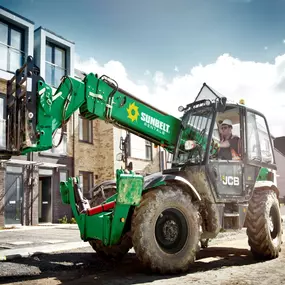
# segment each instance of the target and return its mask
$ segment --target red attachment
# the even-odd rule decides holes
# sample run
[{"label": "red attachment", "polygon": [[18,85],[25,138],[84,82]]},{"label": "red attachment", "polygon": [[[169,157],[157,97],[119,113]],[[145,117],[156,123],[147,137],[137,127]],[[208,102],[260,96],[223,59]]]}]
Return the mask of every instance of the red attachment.
[{"label": "red attachment", "polygon": [[87,215],[91,216],[102,212],[105,211],[106,211],[115,207],[115,201],[110,202],[105,204],[99,205],[89,209],[87,209]]}]

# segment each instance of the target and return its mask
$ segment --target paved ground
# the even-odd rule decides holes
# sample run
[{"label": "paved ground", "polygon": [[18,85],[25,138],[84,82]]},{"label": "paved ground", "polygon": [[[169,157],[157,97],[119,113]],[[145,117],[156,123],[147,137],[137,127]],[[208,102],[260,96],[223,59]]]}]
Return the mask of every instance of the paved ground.
[{"label": "paved ground", "polygon": [[79,284],[114,285],[149,284],[154,285],[164,284],[168,285],[173,284],[178,285],[182,284],[201,285],[207,284],[212,285],[262,285],[275,284],[273,285],[285,284],[285,274],[284,270],[285,256],[285,248],[284,244],[279,258],[270,261],[262,262],[255,261],[248,249],[247,241],[245,231],[241,230],[236,235],[230,234],[223,234],[217,239],[213,241],[208,249],[203,250],[199,253],[195,264],[190,267],[188,272],[182,275],[164,276],[151,273],[142,267],[132,250],[128,254],[120,264],[108,263],[100,260],[90,247],[81,248],[73,251],[44,254],[34,257],[13,260],[0,263],[0,284],[34,285],[45,284],[49,285],[66,284],[72,285]]},{"label": "paved ground", "polygon": [[[76,225],[61,225],[54,227],[31,227],[24,230],[0,230],[0,255],[12,251],[20,253],[26,252],[29,257],[25,258],[18,258],[0,262],[0,284],[21,284],[25,285],[46,284],[97,284],[101,285],[134,284],[174,284],[178,285],[187,283],[197,285],[207,284],[212,285],[249,285],[285,284],[285,273],[284,269],[285,259],[285,244],[283,244],[281,253],[278,259],[265,262],[258,262],[254,260],[249,250],[246,234],[244,229],[234,233],[221,233],[215,240],[211,241],[209,248],[200,252],[194,265],[190,268],[188,273],[181,276],[162,276],[153,274],[142,268],[132,249],[121,263],[115,264],[102,261],[88,244],[80,241],[79,232]],[[285,208],[281,208],[284,215]]]},{"label": "paved ground", "polygon": [[18,256],[26,257],[32,255],[33,253],[40,252],[47,253],[62,250],[67,250],[87,246],[89,245],[81,240],[79,231],[78,226],[74,224],[75,225],[61,225],[49,226],[31,227],[27,227],[20,229],[0,230],[0,260],[12,259]]}]

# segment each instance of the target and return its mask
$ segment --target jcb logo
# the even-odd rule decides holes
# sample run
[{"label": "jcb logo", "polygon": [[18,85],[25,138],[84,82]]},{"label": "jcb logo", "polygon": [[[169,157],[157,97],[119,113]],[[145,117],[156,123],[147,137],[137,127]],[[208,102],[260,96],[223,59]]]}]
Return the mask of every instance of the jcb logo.
[{"label": "jcb logo", "polygon": [[238,186],[240,184],[239,179],[239,177],[231,176],[222,176],[222,183],[225,185],[234,186]]}]

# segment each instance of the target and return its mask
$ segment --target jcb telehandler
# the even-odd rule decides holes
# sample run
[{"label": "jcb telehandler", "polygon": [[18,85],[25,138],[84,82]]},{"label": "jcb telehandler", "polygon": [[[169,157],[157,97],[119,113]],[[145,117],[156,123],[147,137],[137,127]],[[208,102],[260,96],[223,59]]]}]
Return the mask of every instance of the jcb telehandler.
[{"label": "jcb telehandler", "polygon": [[70,204],[79,229],[82,240],[87,241],[101,257],[120,259],[133,247],[142,264],[160,273],[174,273],[186,271],[194,261],[201,242],[202,247],[207,246],[207,239],[215,238],[222,229],[234,229],[247,228],[248,241],[253,255],[259,258],[270,259],[278,257],[281,248],[282,226],[278,199],[279,193],[276,183],[276,167],[271,136],[266,119],[262,114],[257,111],[246,107],[242,102],[232,104],[206,84],[203,85],[194,102],[178,109],[182,112],[181,118],[176,118],[163,112],[119,88],[117,82],[105,75],[89,74],[82,80],[64,76],[60,85],[54,92],[41,76],[39,68],[35,66],[32,57],[28,57],[25,65],[15,72],[15,76],[7,82],[6,131],[6,151],[1,152],[2,160],[7,160],[12,156],[50,149],[53,145],[52,137],[55,131],[64,125],[75,111],[79,109],[81,116],[89,120],[103,120],[163,147],[173,156],[171,169],[145,176],[138,175],[132,172],[127,174],[121,169],[117,170],[115,185],[109,184],[115,187],[116,193],[99,205],[93,200],[89,201],[83,197],[78,177],[71,177],[65,182],[61,182],[60,189],[63,204]]}]

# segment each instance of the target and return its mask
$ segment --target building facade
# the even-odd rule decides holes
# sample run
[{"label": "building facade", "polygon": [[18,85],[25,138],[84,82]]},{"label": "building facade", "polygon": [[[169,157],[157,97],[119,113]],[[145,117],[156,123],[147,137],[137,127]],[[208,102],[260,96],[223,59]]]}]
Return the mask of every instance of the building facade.
[{"label": "building facade", "polygon": [[[48,151],[15,157],[7,161],[1,161],[0,168],[0,226],[9,225],[34,225],[40,223],[49,223],[56,222],[66,214],[71,215],[69,207],[62,205],[59,190],[59,182],[66,179],[68,175],[72,175],[73,157],[68,155],[67,150],[67,135],[65,129],[64,136],[61,146]],[[17,69],[23,65],[29,55],[33,56],[38,67],[40,67],[42,77],[53,87],[56,87],[62,75],[69,75],[73,76],[74,66],[74,44],[41,27],[35,30],[33,22],[0,6],[0,51],[1,55],[0,64],[0,96],[1,132],[4,133],[5,127],[6,81],[12,77]],[[6,138],[2,135],[0,144],[1,148],[6,148]],[[59,137],[57,133],[55,140]]]},{"label": "building facade", "polygon": [[[21,225],[36,225],[40,223],[56,223],[66,215],[69,220],[72,216],[70,207],[62,203],[59,188],[60,181],[64,181],[70,176],[79,176],[85,197],[91,198],[90,190],[94,185],[103,181],[115,178],[116,169],[124,166],[124,162],[116,160],[120,151],[120,141],[126,134],[122,131],[103,121],[96,120],[90,121],[80,117],[79,110],[71,116],[68,123],[55,134],[53,144],[57,145],[62,135],[62,143],[50,150],[14,157],[7,161],[0,161],[0,226]],[[84,74],[74,68],[75,43],[41,26],[35,29],[34,22],[0,6],[0,130],[3,135],[0,138],[0,149],[6,149],[5,125],[6,83],[12,77],[17,69],[23,65],[29,55],[33,56],[36,64],[40,69],[41,75],[52,88],[54,93],[64,75],[82,78]],[[162,152],[150,143],[135,136],[131,135],[128,161],[132,161],[135,171],[142,173],[157,171],[162,168]]]}]

